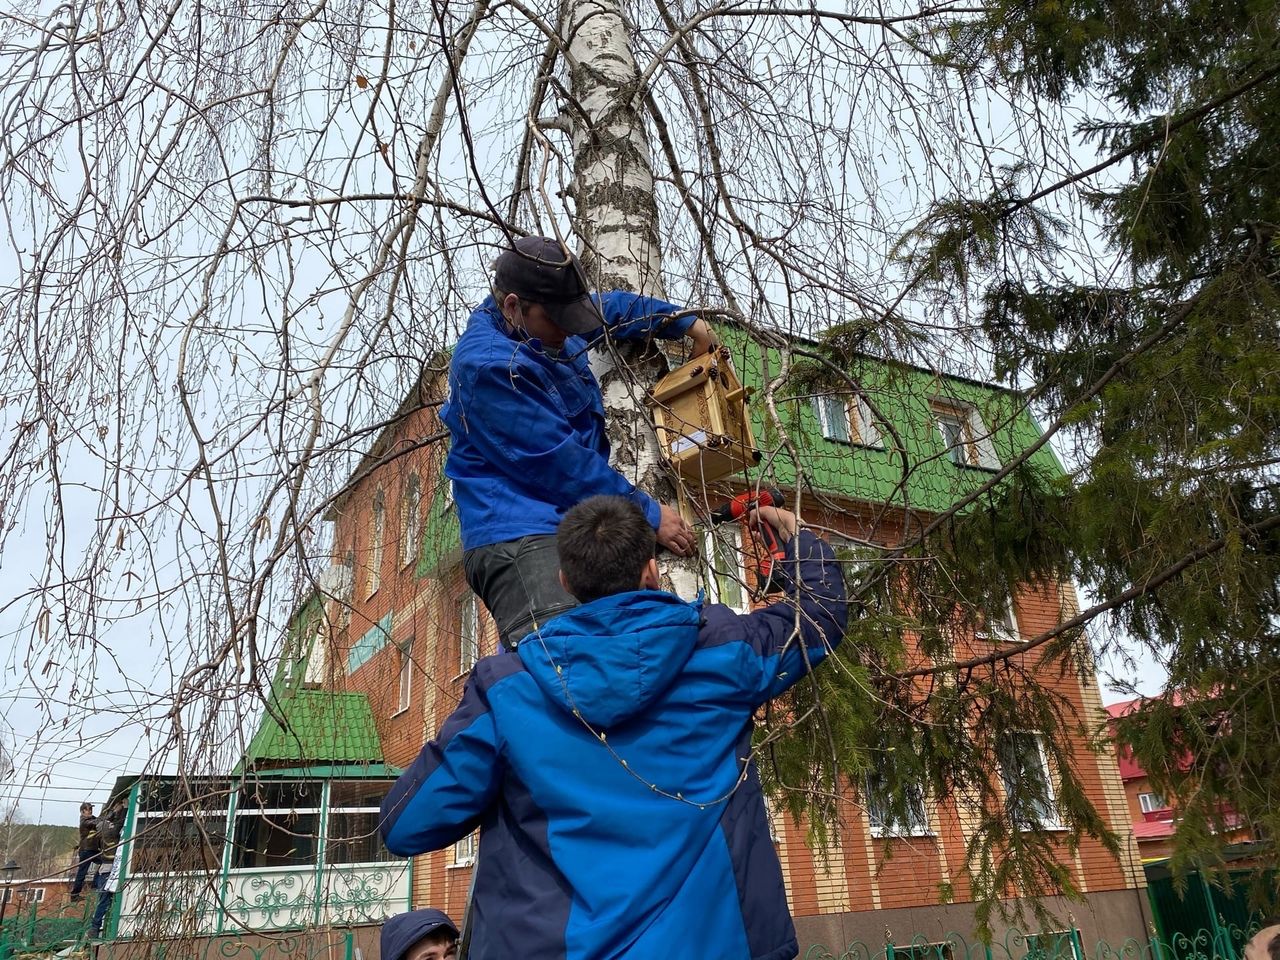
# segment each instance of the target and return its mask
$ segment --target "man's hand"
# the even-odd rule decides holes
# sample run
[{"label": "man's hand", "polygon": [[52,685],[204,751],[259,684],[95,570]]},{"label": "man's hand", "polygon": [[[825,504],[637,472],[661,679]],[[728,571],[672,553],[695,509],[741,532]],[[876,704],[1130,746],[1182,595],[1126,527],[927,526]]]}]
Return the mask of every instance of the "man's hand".
[{"label": "man's hand", "polygon": [[695,552],[696,539],[693,529],[676,510],[664,504],[660,504],[660,522],[657,532],[657,541],[676,556],[687,557],[692,556]]},{"label": "man's hand", "polygon": [[792,511],[772,506],[760,506],[750,512],[748,516],[749,523],[753,528],[763,522],[772,527],[781,542],[786,543],[795,536],[798,528],[798,522],[796,516]]},{"label": "man's hand", "polygon": [[705,355],[715,349],[718,345],[716,336],[708,324],[699,317],[688,329],[684,335],[691,341],[691,353],[693,357]]}]

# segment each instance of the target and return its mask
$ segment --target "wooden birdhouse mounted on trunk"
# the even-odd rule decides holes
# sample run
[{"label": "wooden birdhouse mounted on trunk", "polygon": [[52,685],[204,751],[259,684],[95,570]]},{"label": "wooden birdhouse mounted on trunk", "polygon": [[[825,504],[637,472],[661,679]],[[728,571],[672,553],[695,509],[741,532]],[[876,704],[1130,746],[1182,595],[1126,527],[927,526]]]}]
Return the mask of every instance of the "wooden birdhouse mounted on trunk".
[{"label": "wooden birdhouse mounted on trunk", "polygon": [[732,367],[729,349],[721,347],[717,352],[696,357],[670,373],[656,384],[648,399],[664,456],[674,470],[687,482],[699,485],[709,484],[754,465],[760,460],[746,407],[747,394]]}]

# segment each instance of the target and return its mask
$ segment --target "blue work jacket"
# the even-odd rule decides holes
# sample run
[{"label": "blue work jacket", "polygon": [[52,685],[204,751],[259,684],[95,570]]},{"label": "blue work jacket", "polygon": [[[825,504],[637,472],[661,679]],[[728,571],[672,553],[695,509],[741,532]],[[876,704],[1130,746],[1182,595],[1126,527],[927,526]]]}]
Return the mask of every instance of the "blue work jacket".
[{"label": "blue work jacket", "polygon": [[473,960],[650,960],[667,956],[726,960],[793,960],[797,943],[751,749],[754,711],[801,679],[842,637],[846,623],[846,590],[830,547],[805,530],[789,543],[779,574],[792,598],[746,615],[657,591],[630,592],[599,599],[561,615],[521,641],[517,650],[481,659],[471,674],[458,707],[384,799],[381,830],[390,851],[411,856],[450,845],[481,828],[474,898]]},{"label": "blue work jacket", "polygon": [[[605,335],[603,327],[584,338],[571,335],[553,356],[538,339],[528,339],[513,331],[490,296],[473,313],[454,351],[449,373],[449,397],[440,414],[452,437],[444,472],[453,481],[464,550],[536,534],[552,534],[566,511],[592,494],[624,495],[639,505],[655,530],[659,524],[659,504],[610,466],[601,392],[588,363],[587,348]],[[670,318],[682,308],[660,300],[617,291],[596,297],[611,337],[622,339],[680,338],[694,322],[694,317]]]}]

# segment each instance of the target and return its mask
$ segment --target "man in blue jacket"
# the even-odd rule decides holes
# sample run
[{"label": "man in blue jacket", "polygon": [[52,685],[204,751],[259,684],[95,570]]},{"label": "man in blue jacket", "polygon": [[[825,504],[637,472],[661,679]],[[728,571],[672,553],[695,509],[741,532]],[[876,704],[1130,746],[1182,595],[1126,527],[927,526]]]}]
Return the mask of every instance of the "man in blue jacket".
[{"label": "man in blue jacket", "polygon": [[693,555],[695,533],[674,508],[658,503],[610,466],[602,397],[587,360],[586,349],[604,339],[691,338],[695,353],[713,348],[710,327],[670,303],[621,291],[590,297],[578,261],[551,238],[525,237],[500,255],[495,265],[494,293],[475,310],[453,353],[449,374],[449,397],[440,414],[452,437],[445,470],[454,487],[468,582],[495,618],[503,644],[511,648],[523,635],[576,604],[558,583],[554,543],[556,526],[569,508],[591,495],[615,493],[639,505],[661,544],[679,556]]},{"label": "man in blue jacket", "polygon": [[754,710],[795,684],[841,640],[846,624],[846,591],[832,550],[785,511],[764,507],[751,520],[770,523],[787,546],[777,574],[788,593],[786,600],[747,615],[659,591],[652,528],[637,505],[620,497],[593,497],[568,512],[556,536],[565,587],[583,604],[522,639],[516,652],[501,652],[476,664],[456,710],[394,786],[382,806],[382,833],[390,851],[407,856],[440,849],[481,828],[473,904],[472,960],[643,960],[672,956],[742,960],[793,960],[797,943],[751,749]]}]

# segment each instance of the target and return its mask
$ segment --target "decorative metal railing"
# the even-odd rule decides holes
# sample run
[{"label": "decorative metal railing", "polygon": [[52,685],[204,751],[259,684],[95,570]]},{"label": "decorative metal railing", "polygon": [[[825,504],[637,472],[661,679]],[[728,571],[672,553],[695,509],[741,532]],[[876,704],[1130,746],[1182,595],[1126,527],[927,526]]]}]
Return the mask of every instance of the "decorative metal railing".
[{"label": "decorative metal railing", "polygon": [[1213,930],[1200,930],[1189,934],[1175,932],[1166,940],[1154,934],[1147,939],[1130,938],[1118,943],[1103,941],[1087,941],[1073,923],[1063,930],[1029,933],[1012,929],[1002,938],[989,943],[954,932],[936,936],[916,935],[904,940],[887,933],[884,944],[876,945],[856,940],[837,948],[815,943],[801,954],[801,960],[1242,960],[1244,944],[1254,930],[1218,921]]}]

